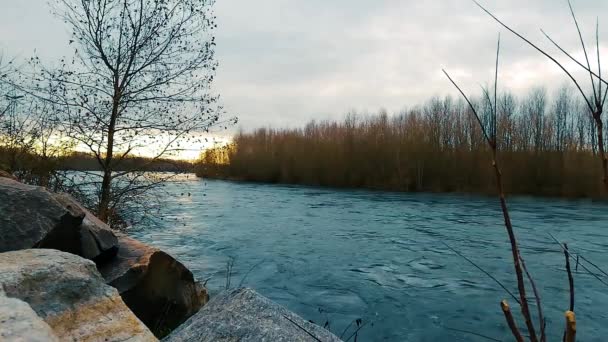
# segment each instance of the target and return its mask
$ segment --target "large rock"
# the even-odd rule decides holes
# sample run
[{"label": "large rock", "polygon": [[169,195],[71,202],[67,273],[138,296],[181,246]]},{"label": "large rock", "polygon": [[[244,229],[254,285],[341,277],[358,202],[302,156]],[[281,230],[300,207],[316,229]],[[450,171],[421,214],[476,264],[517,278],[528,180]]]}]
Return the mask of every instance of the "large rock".
[{"label": "large rock", "polygon": [[56,249],[79,255],[98,262],[112,258],[117,252],[117,238],[107,225],[103,223],[67,195],[63,194],[54,194],[43,188],[23,184],[8,178],[0,177],[0,252],[19,250],[36,247]]},{"label": "large rock", "polygon": [[128,309],[115,289],[105,284],[94,263],[75,255],[56,250],[42,249],[31,249],[0,254],[0,285],[4,290],[7,297],[16,298],[27,303],[48,325],[56,336],[62,341],[155,341],[156,339],[143,323]]},{"label": "large rock", "polygon": [[97,262],[104,262],[114,257],[118,250],[118,239],[115,233],[110,229],[108,225],[103,222],[77,202],[69,194],[55,194],[55,199],[65,208],[72,210],[76,210],[80,212],[83,219],[78,231],[78,243],[76,245],[77,250],[73,251],[72,254],[77,254]]},{"label": "large rock", "polygon": [[317,341],[332,342],[341,340],[328,331],[314,324],[309,322],[248,288],[242,288],[225,292],[213,298],[209,303],[166,338],[164,342],[193,341],[235,341],[246,342],[269,341],[300,341],[304,342]]},{"label": "large rock", "polygon": [[0,341],[9,342],[21,342],[25,341],[34,342],[59,342],[59,340],[52,330],[36,313],[28,304],[18,299],[5,297],[4,293],[0,293]]},{"label": "large rock", "polygon": [[118,253],[115,258],[104,264],[99,266],[99,270],[108,283],[117,289],[128,306],[157,336],[163,336],[175,328],[200,309],[208,300],[208,295],[206,289],[195,282],[193,275],[185,266],[166,253],[123,235],[119,234],[119,244]]}]

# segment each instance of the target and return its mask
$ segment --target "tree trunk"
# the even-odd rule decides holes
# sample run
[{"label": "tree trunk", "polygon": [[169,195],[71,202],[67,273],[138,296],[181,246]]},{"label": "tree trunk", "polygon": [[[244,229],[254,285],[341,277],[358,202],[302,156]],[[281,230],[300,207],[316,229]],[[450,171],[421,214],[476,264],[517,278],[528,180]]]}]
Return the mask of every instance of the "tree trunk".
[{"label": "tree trunk", "polygon": [[101,220],[108,223],[110,216],[109,209],[111,198],[111,186],[113,166],[112,164],[113,154],[115,127],[119,109],[119,100],[120,94],[116,82],[115,89],[115,95],[113,99],[112,114],[108,128],[108,139],[106,153],[102,167],[104,172],[100,193],[100,198],[98,210],[98,215]]},{"label": "tree trunk", "polygon": [[608,160],[605,153],[604,141],[603,132],[603,123],[601,119],[601,112],[593,114],[594,118],[596,122],[597,128],[598,145],[599,155],[601,159],[603,176],[602,180],[604,187],[604,191],[603,195],[608,197]]},{"label": "tree trunk", "polygon": [[111,170],[107,169],[104,171],[102,183],[100,191],[101,191],[98,212],[98,217],[103,221],[107,223],[109,218],[108,208],[110,203],[111,193]]}]

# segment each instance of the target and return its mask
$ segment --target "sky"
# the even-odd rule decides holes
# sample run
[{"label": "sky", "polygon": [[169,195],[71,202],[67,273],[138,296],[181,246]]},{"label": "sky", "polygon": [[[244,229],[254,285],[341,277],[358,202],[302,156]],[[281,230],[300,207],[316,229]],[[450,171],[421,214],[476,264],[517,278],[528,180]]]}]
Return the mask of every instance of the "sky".
[{"label": "sky", "polygon": [[[468,93],[478,94],[480,85],[492,81],[497,37],[501,32],[502,46],[499,87],[521,94],[534,86],[545,86],[550,91],[567,82],[560,70],[547,59],[499,26],[470,0],[225,0],[216,0],[215,7],[218,27],[216,31],[218,69],[213,91],[219,94],[228,113],[239,117],[238,129],[249,130],[258,127],[299,127],[310,120],[342,119],[348,111],[373,112],[383,109],[393,112],[422,103],[433,96],[458,95],[440,70],[445,67]],[[0,47],[5,55],[27,58],[36,50],[41,57],[51,59],[67,54],[68,29],[63,22],[52,16],[46,0],[0,0]],[[585,83],[588,79],[580,69],[559,54],[541,34],[539,29],[543,28],[565,48],[579,57],[583,56],[566,0],[480,0],[484,5],[507,23],[560,58]],[[608,0],[572,0],[586,43],[594,45],[596,16],[608,13]],[[608,56],[608,23],[600,23],[600,43],[603,56]]]}]

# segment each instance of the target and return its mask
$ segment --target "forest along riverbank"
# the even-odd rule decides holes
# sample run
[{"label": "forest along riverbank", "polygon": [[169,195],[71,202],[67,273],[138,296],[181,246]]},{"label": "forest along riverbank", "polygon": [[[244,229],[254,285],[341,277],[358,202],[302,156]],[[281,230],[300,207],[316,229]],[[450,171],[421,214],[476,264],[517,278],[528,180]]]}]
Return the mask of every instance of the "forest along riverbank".
[{"label": "forest along riverbank", "polygon": [[[233,259],[232,283],[234,287],[242,282],[299,314],[322,325],[329,321],[331,330],[339,335],[353,319],[361,318],[369,324],[361,330],[360,340],[443,340],[470,341],[472,337],[449,329],[469,330],[504,340],[512,339],[497,303],[508,295],[483,274],[442,245],[443,241],[458,249],[508,286],[515,287],[509,248],[497,200],[492,197],[421,193],[411,194],[328,189],[311,187],[256,184],[197,179],[193,175],[165,187],[173,197],[162,209],[164,220],[158,222],[158,227],[133,231],[132,236],[170,252],[187,265],[198,278],[210,277],[207,286],[212,295],[224,287],[227,261]],[[604,229],[608,218],[608,205],[584,200],[564,200],[540,198],[511,197],[509,201],[514,224],[530,271],[534,276],[543,300],[547,325],[563,325],[563,306],[568,302],[568,283],[560,250],[548,233],[569,244],[571,249],[600,265],[607,265],[608,232]],[[603,284],[580,268],[575,273],[577,319],[580,340],[599,342],[608,332],[604,324],[608,315],[603,309],[608,303],[608,295]],[[550,341],[562,338],[551,334]],[[550,333],[557,334],[559,329],[551,329]]]},{"label": "forest along riverbank", "polygon": [[[196,170],[197,174],[203,177],[234,179],[272,183],[282,183],[349,188],[361,188],[411,192],[444,192],[495,193],[495,182],[489,149],[478,126],[463,100],[456,101],[448,96],[444,98],[432,98],[423,105],[389,115],[385,110],[373,115],[348,114],[344,120],[312,121],[301,128],[284,129],[262,128],[252,131],[244,131],[234,136],[231,144],[205,150]],[[602,187],[602,168],[596,144],[595,130],[586,107],[570,107],[572,95],[563,91],[556,93],[549,108],[544,90],[535,89],[526,97],[518,98],[508,93],[500,96],[501,112],[498,122],[498,157],[506,193],[515,194],[562,197],[600,197]]]}]

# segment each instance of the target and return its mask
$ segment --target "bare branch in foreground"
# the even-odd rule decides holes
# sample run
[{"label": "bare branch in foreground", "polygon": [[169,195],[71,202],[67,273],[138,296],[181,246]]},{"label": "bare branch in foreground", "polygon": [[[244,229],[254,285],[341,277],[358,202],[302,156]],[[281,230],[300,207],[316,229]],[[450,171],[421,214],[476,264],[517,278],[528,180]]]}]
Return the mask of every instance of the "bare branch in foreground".
[{"label": "bare branch in foreground", "polygon": [[566,342],[574,342],[576,337],[576,320],[574,312],[570,311],[566,311],[565,315],[566,319],[566,328],[564,340]]},{"label": "bare branch in foreground", "polygon": [[517,327],[511,312],[508,304],[506,300],[502,300],[501,303],[501,307],[506,320],[511,331],[517,342],[522,342],[524,341],[523,337]]},{"label": "bare branch in foreground", "polygon": [[[532,342],[537,342],[538,340],[530,311],[528,300],[526,294],[526,290],[522,265],[524,261],[520,254],[517,241],[511,221],[507,205],[503,187],[502,174],[497,159],[497,149],[496,136],[495,131],[493,136],[489,137],[484,127],[476,110],[464,93],[456,83],[444,69],[443,71],[453,85],[458,89],[469,105],[484,133],[489,146],[492,152],[492,166],[495,172],[496,184],[505,226],[509,237],[515,273],[516,274],[518,290],[520,301],[521,310]],[[529,276],[528,279],[534,288],[535,287],[533,279]],[[497,62],[500,51],[500,46],[498,43],[497,54]],[[495,76],[495,84],[497,84],[498,73],[496,71]],[[495,120],[497,113],[495,110],[492,114]],[[539,299],[536,303],[540,304]],[[543,321],[540,326],[543,327]]]},{"label": "bare branch in foreground", "polygon": [[534,294],[538,312],[538,316],[540,327],[541,332],[540,341],[543,342],[546,340],[545,327],[546,326],[541,303],[540,295],[534,282],[525,264],[520,255],[520,261],[522,261],[522,267],[526,275],[530,282]]},{"label": "bare branch in foreground", "polygon": [[570,299],[569,306],[569,311],[574,311],[574,283],[570,265],[570,260],[569,262],[570,257],[567,244],[563,243],[564,248],[564,252],[566,260],[566,268],[568,276],[569,286]]}]

